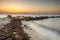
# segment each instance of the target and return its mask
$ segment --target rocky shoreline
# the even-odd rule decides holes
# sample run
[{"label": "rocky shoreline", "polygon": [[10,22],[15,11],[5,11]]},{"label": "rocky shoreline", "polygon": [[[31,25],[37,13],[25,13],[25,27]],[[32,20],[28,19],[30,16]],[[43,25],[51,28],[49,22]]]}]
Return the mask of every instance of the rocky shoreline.
[{"label": "rocky shoreline", "polygon": [[1,30],[0,28],[0,40],[30,40],[30,38],[27,33],[23,30],[22,24],[20,19],[16,18],[18,19],[13,19],[10,21],[11,22],[5,25],[4,26]]}]

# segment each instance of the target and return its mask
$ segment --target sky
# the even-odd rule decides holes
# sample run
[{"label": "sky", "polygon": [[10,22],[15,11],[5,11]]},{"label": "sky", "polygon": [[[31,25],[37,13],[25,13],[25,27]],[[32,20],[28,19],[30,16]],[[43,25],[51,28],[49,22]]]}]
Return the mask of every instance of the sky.
[{"label": "sky", "polygon": [[58,13],[56,12],[60,13],[60,0],[0,0],[0,12],[10,12],[14,13],[19,12],[29,12],[30,13],[31,12],[36,13],[34,12],[41,13]]}]

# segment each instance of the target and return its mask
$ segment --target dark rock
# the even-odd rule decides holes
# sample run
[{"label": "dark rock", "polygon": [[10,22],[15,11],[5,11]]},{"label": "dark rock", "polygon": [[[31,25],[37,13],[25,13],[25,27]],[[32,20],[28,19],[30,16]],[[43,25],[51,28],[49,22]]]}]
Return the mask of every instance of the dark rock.
[{"label": "dark rock", "polygon": [[12,22],[7,24],[3,26],[6,26],[1,29],[0,30],[0,40],[29,40],[30,38],[27,33],[25,33],[22,26],[21,27],[22,24],[20,19],[13,19],[10,21]]}]

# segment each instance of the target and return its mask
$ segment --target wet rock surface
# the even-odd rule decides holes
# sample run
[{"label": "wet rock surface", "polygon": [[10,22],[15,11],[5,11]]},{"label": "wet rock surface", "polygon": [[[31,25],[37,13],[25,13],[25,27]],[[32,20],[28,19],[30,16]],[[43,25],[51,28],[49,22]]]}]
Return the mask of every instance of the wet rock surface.
[{"label": "wet rock surface", "polygon": [[5,25],[4,26],[1,30],[0,28],[0,40],[29,40],[30,38],[26,32],[25,34],[25,30],[24,32],[22,25],[21,27],[22,24],[20,19],[12,19],[11,22]]}]

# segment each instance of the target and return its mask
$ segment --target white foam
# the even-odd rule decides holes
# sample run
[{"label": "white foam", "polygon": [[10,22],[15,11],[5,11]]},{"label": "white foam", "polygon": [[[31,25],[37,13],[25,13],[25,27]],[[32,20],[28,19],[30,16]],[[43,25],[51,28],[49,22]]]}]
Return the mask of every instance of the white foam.
[{"label": "white foam", "polygon": [[[46,29],[32,21],[29,22],[23,21],[23,25],[24,24],[28,26],[37,32],[39,32],[36,34],[40,34],[38,35],[42,36],[43,39],[46,40],[60,40],[60,37],[56,32]],[[34,34],[33,33],[33,35],[34,35]],[[44,39],[44,38],[45,38],[46,39]]]}]

